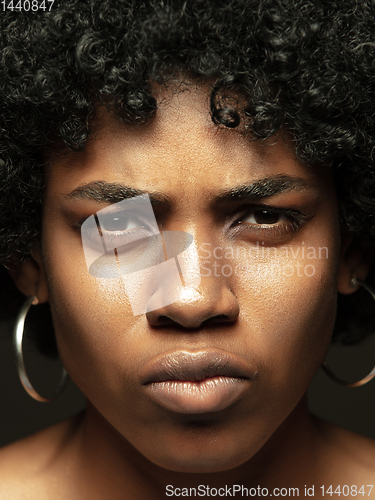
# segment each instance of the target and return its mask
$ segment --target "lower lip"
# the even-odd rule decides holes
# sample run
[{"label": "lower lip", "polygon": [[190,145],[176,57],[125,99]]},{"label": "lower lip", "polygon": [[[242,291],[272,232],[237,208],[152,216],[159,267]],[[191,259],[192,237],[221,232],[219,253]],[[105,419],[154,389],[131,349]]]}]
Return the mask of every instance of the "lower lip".
[{"label": "lower lip", "polygon": [[192,414],[197,414],[211,412],[216,412],[225,409],[237,401],[248,388],[248,380],[237,378],[221,376],[206,379],[198,382],[194,381],[180,381],[176,380],[152,383],[145,385],[146,392],[153,401],[166,408],[177,413]]}]

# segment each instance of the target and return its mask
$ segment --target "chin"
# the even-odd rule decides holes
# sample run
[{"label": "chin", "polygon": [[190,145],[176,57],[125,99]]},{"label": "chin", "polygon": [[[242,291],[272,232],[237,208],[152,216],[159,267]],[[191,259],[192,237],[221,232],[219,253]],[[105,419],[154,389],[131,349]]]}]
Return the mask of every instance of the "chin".
[{"label": "chin", "polygon": [[252,447],[243,444],[232,442],[228,444],[227,440],[215,435],[211,440],[197,438],[193,440],[182,440],[169,446],[165,443],[163,447],[159,447],[149,454],[145,454],[146,458],[158,466],[171,471],[196,474],[221,472],[233,469],[240,466],[250,459],[256,450],[252,453]]},{"label": "chin", "polygon": [[155,464],[170,471],[194,474],[215,473],[226,471],[236,468],[246,462],[245,458],[237,456],[228,456],[224,450],[220,456],[216,454],[211,455],[207,453],[203,453],[198,455],[192,456],[184,454],[179,456],[173,456],[169,457],[163,456],[154,461]]}]

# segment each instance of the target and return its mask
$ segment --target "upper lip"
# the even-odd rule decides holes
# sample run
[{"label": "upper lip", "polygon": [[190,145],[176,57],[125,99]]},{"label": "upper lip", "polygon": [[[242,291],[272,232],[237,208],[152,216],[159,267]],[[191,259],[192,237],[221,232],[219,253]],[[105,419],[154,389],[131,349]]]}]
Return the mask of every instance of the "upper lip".
[{"label": "upper lip", "polygon": [[249,366],[246,362],[237,356],[223,351],[214,350],[194,352],[184,351],[183,350],[167,354],[157,358],[148,363],[143,371],[142,380],[142,384],[146,385],[150,383],[161,382],[172,380],[177,381],[200,381],[208,378],[220,376],[232,377],[246,379],[254,378],[256,374],[254,367]]}]

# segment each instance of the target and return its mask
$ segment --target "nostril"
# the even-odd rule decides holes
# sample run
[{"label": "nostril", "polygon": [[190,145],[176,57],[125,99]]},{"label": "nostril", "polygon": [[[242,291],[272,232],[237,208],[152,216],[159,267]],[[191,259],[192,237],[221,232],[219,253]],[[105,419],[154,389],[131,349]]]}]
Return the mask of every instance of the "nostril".
[{"label": "nostril", "polygon": [[158,316],[156,324],[161,326],[165,326],[175,324],[176,322],[167,316],[165,315],[161,315],[159,316]]},{"label": "nostril", "polygon": [[217,323],[233,321],[227,315],[223,314],[219,315],[209,318],[204,322]]},{"label": "nostril", "polygon": [[220,314],[206,319],[201,324],[202,327],[208,327],[212,325],[215,325],[223,323],[232,323],[236,321],[238,316],[234,315],[232,316],[224,314]]}]

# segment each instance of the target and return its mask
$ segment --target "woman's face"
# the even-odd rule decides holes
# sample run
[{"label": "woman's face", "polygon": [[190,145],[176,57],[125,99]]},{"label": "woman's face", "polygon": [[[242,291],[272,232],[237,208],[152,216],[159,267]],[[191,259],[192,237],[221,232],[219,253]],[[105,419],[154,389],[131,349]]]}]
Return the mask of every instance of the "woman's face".
[{"label": "woman's face", "polygon": [[[150,461],[167,469],[188,472],[222,471],[238,466],[255,455],[295,407],[321,363],[330,341],[335,315],[339,250],[339,227],[336,198],[332,178],[300,163],[282,140],[252,141],[241,132],[214,125],[209,112],[209,90],[194,87],[181,93],[160,90],[157,117],[150,125],[127,126],[103,112],[97,129],[85,151],[52,157],[44,205],[42,251],[59,351],[68,372],[93,405],[117,432]],[[115,191],[127,192],[124,186],[147,192],[156,202],[153,207],[159,231],[185,231],[194,238],[183,262],[187,285],[172,288],[173,301],[155,310],[151,305],[156,297],[165,297],[168,272],[150,285],[146,269],[141,281],[130,276],[99,278],[90,273],[85,260],[80,224],[93,214],[113,204]],[[113,217],[102,231],[118,238],[128,229],[137,227],[142,217],[122,211],[118,217]],[[131,304],[137,281],[146,290],[142,296],[148,312],[134,316]],[[132,255],[141,258],[144,248],[133,246]],[[101,181],[99,185],[76,188]],[[189,271],[194,278],[189,286]]]}]

